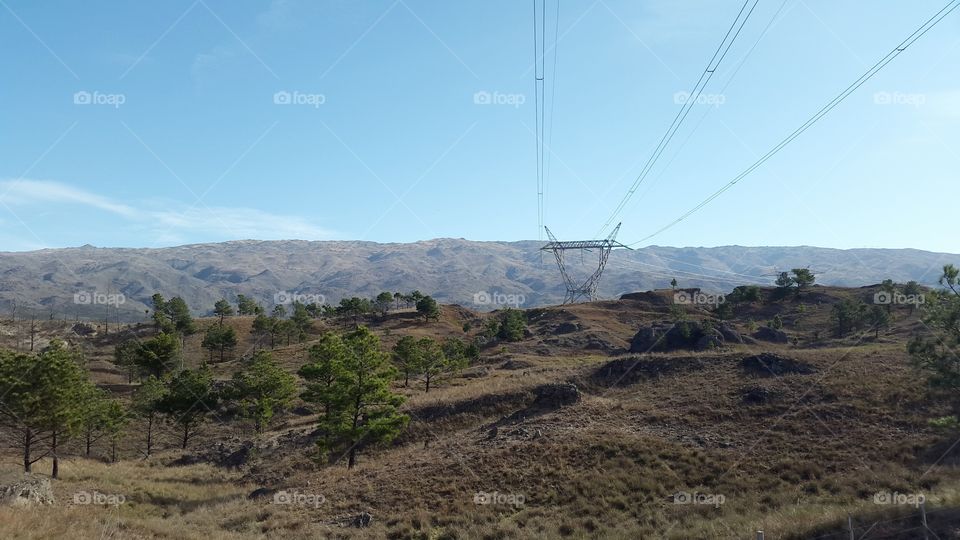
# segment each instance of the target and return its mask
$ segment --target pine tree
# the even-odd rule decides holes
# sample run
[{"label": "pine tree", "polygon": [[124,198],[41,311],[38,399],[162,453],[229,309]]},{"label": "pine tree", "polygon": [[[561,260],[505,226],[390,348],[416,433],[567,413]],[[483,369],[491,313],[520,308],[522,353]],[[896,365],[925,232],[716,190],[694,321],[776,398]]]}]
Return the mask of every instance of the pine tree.
[{"label": "pine tree", "polygon": [[230,386],[230,397],[238,402],[243,415],[254,420],[257,433],[262,433],[264,428],[277,412],[284,410],[289,404],[296,392],[295,377],[279,366],[273,359],[270,352],[261,351],[255,354],[250,365],[242,371],[235,374]]}]

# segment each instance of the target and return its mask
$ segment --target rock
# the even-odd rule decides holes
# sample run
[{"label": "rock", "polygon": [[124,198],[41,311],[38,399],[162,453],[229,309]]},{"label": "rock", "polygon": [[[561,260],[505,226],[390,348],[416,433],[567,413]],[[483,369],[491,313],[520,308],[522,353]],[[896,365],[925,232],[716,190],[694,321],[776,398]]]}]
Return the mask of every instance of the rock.
[{"label": "rock", "polygon": [[665,341],[666,333],[670,330],[670,326],[657,324],[640,328],[631,341],[630,352],[635,353],[645,353],[657,349],[662,348]]},{"label": "rock", "polygon": [[765,341],[777,343],[788,343],[788,336],[784,331],[765,326],[759,328],[753,335],[754,338]]},{"label": "rock", "polygon": [[460,375],[466,379],[471,379],[480,378],[484,377],[488,375],[490,370],[485,366],[479,366],[474,368],[463,370]]},{"label": "rock", "polygon": [[250,459],[254,445],[253,441],[246,441],[240,445],[240,447],[235,450],[231,451],[224,449],[225,456],[224,456],[219,460],[219,464],[229,468],[238,469]]},{"label": "rock", "polygon": [[367,512],[362,512],[362,513],[353,518],[352,525],[355,527],[360,528],[364,528],[369,526],[373,519],[373,516]]},{"label": "rock", "polygon": [[[670,351],[680,349],[693,349],[702,350],[709,347],[710,342],[719,347],[726,340],[720,331],[689,321],[682,321],[675,324],[656,323],[650,326],[642,327],[632,339],[629,352],[642,354],[653,351]],[[704,340],[705,335],[709,337]]]},{"label": "rock", "polygon": [[91,325],[84,323],[77,323],[72,327],[72,331],[78,335],[83,336],[87,336],[91,335],[95,333],[95,329]]},{"label": "rock", "polygon": [[575,332],[581,330],[580,325],[572,322],[564,322],[559,325],[553,330],[553,334],[563,334]]},{"label": "rock", "polygon": [[720,333],[726,343],[744,343],[743,335],[742,337],[739,332],[738,332],[730,326],[725,324],[721,324],[717,329]]},{"label": "rock", "polygon": [[55,500],[49,479],[35,476],[31,474],[25,474],[22,478],[12,483],[0,487],[0,505],[9,506],[51,505],[55,503]]},{"label": "rock", "polygon": [[273,495],[277,490],[265,487],[261,487],[248,494],[247,498],[252,500],[264,498],[273,496]]},{"label": "rock", "polygon": [[554,409],[580,402],[581,396],[579,389],[573,383],[553,383],[542,385],[534,389],[536,397],[532,406],[534,408],[545,408]]},{"label": "rock", "polygon": [[504,363],[499,366],[499,369],[510,370],[514,370],[525,369],[529,368],[534,367],[534,364],[530,362],[522,360],[511,359],[504,362]]},{"label": "rock", "polygon": [[718,348],[724,344],[724,336],[716,329],[711,329],[696,340],[695,349],[699,351]]},{"label": "rock", "polygon": [[706,365],[702,359],[693,357],[679,358],[658,358],[628,357],[613,360],[599,367],[591,376],[591,381],[605,386],[624,385],[632,384],[642,380],[656,379],[679,372],[689,372],[703,369]]},{"label": "rock", "polygon": [[304,406],[299,406],[291,410],[291,413],[297,416],[309,416],[315,413],[309,408]]}]

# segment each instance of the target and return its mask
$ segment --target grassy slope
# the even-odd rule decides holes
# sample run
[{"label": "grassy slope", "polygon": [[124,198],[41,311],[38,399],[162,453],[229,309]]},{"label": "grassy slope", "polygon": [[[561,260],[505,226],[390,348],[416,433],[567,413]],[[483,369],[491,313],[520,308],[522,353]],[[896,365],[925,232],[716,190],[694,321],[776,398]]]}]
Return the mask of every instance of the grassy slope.
[{"label": "grassy slope", "polygon": [[[739,346],[701,353],[679,352],[644,356],[631,375],[617,384],[594,373],[612,358],[599,351],[585,351],[576,345],[599,339],[624,348],[639,324],[667,318],[667,305],[637,301],[604,302],[532,312],[534,335],[519,343],[486,350],[482,364],[426,395],[419,386],[407,389],[411,428],[392,448],[363,453],[357,469],[315,467],[300,447],[285,448],[239,472],[200,466],[164,467],[180,453],[169,449],[147,462],[130,459],[114,466],[79,458],[68,459],[56,488],[61,505],[42,509],[0,509],[0,521],[14,538],[48,538],[68,529],[82,537],[248,538],[265,537],[523,538],[592,537],[745,538],[761,527],[769,538],[806,537],[843,531],[847,514],[855,515],[862,534],[872,522],[892,519],[914,508],[874,505],[876,491],[925,492],[931,509],[955,506],[960,482],[950,458],[936,463],[952,441],[926,427],[926,419],[946,412],[929,399],[904,354],[904,341],[918,323],[906,310],[898,311],[895,326],[876,339],[868,333],[840,340],[826,338],[830,304],[841,297],[872,296],[872,291],[819,288],[800,299],[741,309],[734,323],[742,330],[779,312],[796,344]],[[479,316],[450,307],[440,322],[423,324],[401,314],[371,324],[389,346],[400,334],[463,336],[462,324]],[[532,387],[554,381],[574,381],[584,394],[581,403],[492,428],[493,424],[530,403]],[[743,369],[741,358],[761,352],[775,352],[811,366],[814,373],[770,376]],[[246,494],[261,485],[325,496],[317,508],[248,500]],[[97,379],[116,384],[125,379],[104,362],[110,339],[85,341]],[[69,504],[77,490],[124,494],[128,501],[117,509]],[[213,421],[194,447],[203,448],[239,433],[236,423]],[[723,495],[723,505],[674,505],[672,494],[679,492]],[[477,491],[524,496],[524,505],[473,503]],[[278,347],[275,354],[292,370],[303,362],[303,344]],[[309,431],[310,417],[282,417],[270,438],[286,430]],[[362,510],[374,515],[373,527],[363,530],[345,526]],[[955,521],[943,511],[930,517],[942,539]],[[139,434],[134,431],[122,450],[125,457],[135,458]],[[890,534],[915,522],[876,525],[872,533]],[[557,335],[551,329],[564,320],[580,325],[576,332]],[[196,361],[202,354],[198,335],[188,340],[188,357]],[[235,317],[229,321],[245,336],[250,320]],[[223,378],[240,364],[235,360],[216,366]],[[13,454],[1,465],[9,474],[17,469]],[[744,400],[759,391],[768,398],[760,404]],[[504,370],[507,359],[526,367]],[[706,316],[690,307],[692,319]]]}]

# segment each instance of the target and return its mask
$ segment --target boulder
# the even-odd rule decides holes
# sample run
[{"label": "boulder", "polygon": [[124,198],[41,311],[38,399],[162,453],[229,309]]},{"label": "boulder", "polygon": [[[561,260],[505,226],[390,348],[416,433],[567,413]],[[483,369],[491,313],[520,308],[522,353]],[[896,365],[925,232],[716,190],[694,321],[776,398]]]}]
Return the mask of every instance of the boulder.
[{"label": "boulder", "polygon": [[631,341],[630,352],[635,353],[644,353],[665,347],[666,336],[667,332],[671,330],[671,325],[658,324],[654,324],[650,326],[640,328]]},{"label": "boulder", "polygon": [[53,505],[55,501],[50,480],[45,478],[26,473],[23,477],[6,485],[0,486],[0,505],[11,506]]},{"label": "boulder", "polygon": [[765,326],[759,328],[753,335],[753,337],[759,340],[777,343],[788,343],[788,336],[784,331]]},{"label": "boulder", "polygon": [[556,327],[553,331],[553,334],[563,334],[575,332],[579,331],[581,329],[580,325],[572,322],[563,322]]},{"label": "boulder", "polygon": [[514,370],[525,369],[529,368],[534,367],[534,364],[528,361],[513,359],[509,359],[499,366],[499,369],[510,370]]},{"label": "boulder", "polygon": [[718,348],[724,344],[724,338],[720,331],[716,329],[710,329],[704,332],[697,340],[694,347],[697,351],[702,351],[710,349]]},{"label": "boulder", "polygon": [[682,321],[675,324],[655,323],[649,326],[640,328],[631,341],[630,352],[642,354],[653,351],[669,351],[681,349],[691,349],[704,350],[712,345],[718,347],[725,343],[725,338],[722,331],[690,321]]},{"label": "boulder", "polygon": [[260,499],[264,498],[271,497],[275,494],[277,490],[264,487],[262,487],[255,490],[248,494],[247,498],[251,500]]},{"label": "boulder", "polygon": [[722,324],[716,328],[721,334],[723,338],[726,343],[737,343],[741,344],[745,342],[742,335],[730,326],[725,324]]},{"label": "boulder", "polygon": [[352,525],[358,528],[363,528],[367,527],[372,523],[373,517],[369,512],[363,512],[353,518]]},{"label": "boulder", "polygon": [[534,389],[535,398],[532,407],[554,409],[580,402],[581,396],[579,389],[573,383],[553,383],[539,386]]}]

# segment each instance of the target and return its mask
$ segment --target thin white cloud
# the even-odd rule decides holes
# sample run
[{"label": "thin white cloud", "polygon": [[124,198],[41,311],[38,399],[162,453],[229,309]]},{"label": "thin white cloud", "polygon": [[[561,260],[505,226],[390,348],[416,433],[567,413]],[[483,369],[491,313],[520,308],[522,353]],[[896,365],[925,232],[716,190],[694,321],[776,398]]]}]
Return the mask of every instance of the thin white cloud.
[{"label": "thin white cloud", "polygon": [[136,217],[137,211],[128,205],[114,202],[104,197],[72,187],[62,183],[51,181],[18,179],[20,180],[6,180],[0,181],[0,201],[9,206],[40,202],[57,203],[74,203],[89,206],[127,217]]},{"label": "thin white cloud", "polygon": [[45,204],[69,204],[85,206],[110,213],[123,218],[127,224],[143,228],[156,244],[174,244],[204,238],[212,240],[259,239],[296,239],[313,240],[328,239],[335,236],[334,232],[319,226],[300,216],[276,214],[252,208],[199,206],[183,209],[169,205],[150,204],[146,208],[117,202],[106,197],[59,182],[39,180],[0,180],[0,201],[9,207]]},{"label": "thin white cloud", "polygon": [[331,231],[317,226],[298,216],[274,214],[251,208],[212,207],[196,207],[184,211],[174,210],[151,213],[161,228],[182,232],[193,231],[219,237],[228,237],[234,239],[324,239],[334,236]]}]

